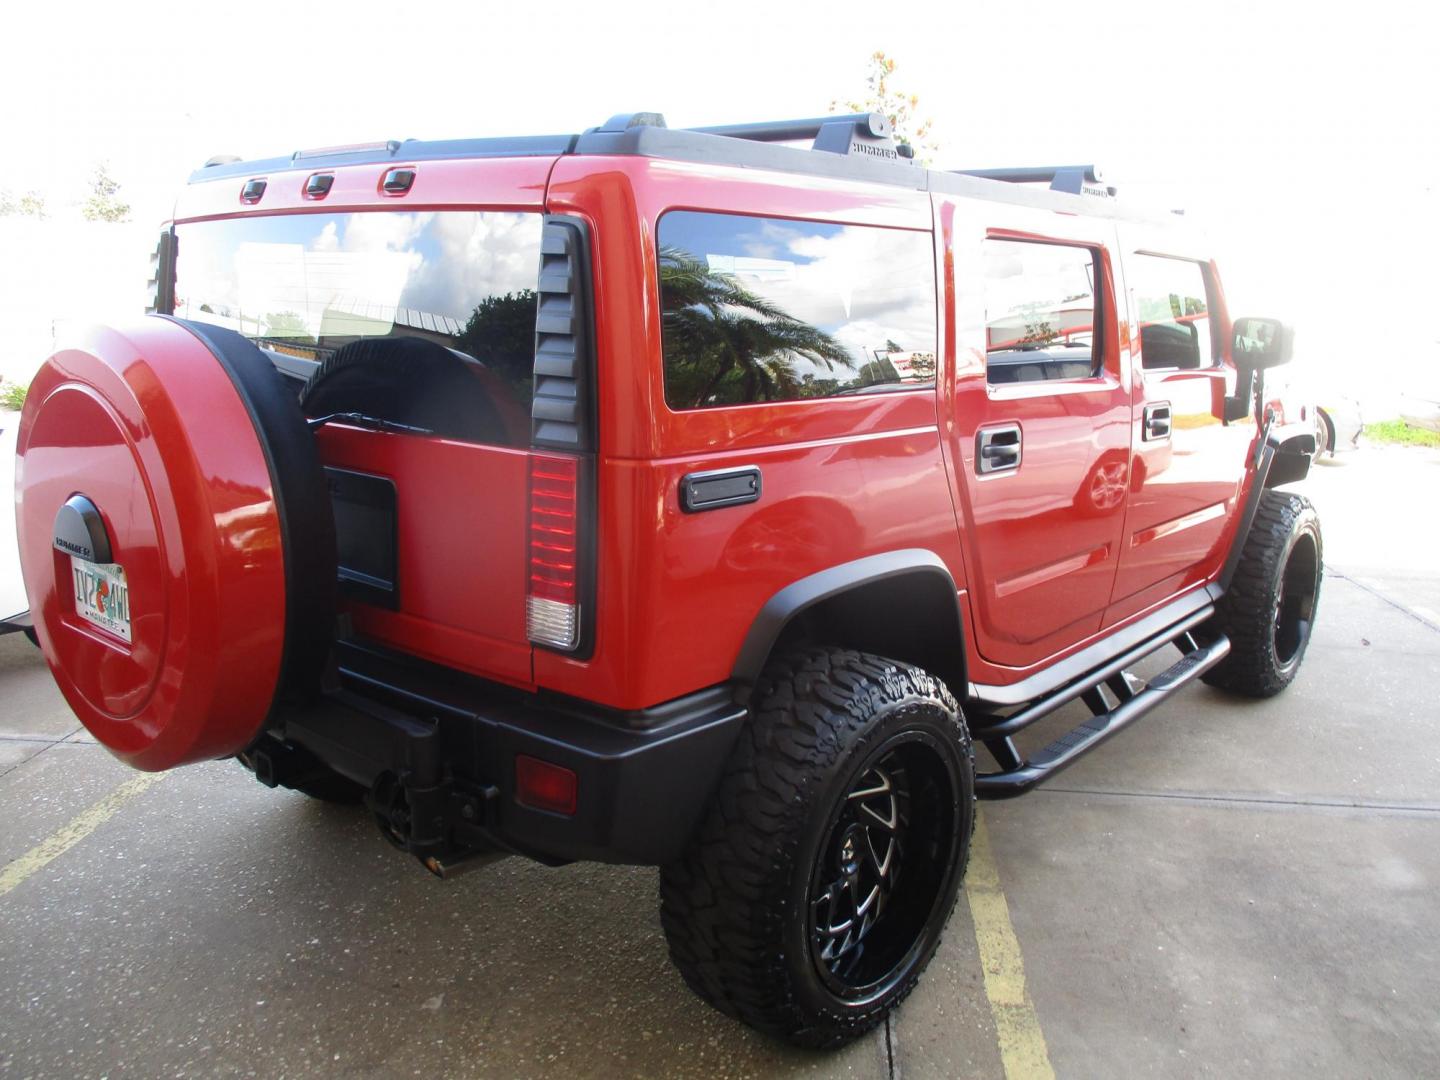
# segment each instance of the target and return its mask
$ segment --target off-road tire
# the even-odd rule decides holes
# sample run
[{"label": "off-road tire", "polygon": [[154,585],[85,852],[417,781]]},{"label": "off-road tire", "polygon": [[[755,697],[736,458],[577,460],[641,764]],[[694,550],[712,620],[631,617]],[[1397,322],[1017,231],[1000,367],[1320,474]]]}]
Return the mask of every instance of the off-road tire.
[{"label": "off-road tire", "polygon": [[[912,989],[937,947],[964,873],[974,821],[974,751],[958,704],[942,682],[918,668],[855,651],[814,646],[773,660],[756,685],[750,718],[731,755],[713,803],[683,858],[661,869],[661,919],[673,961],[692,990],[722,1012],[766,1033],[809,1047],[837,1046],[874,1028]],[[888,893],[873,927],[894,916],[883,939],[871,932],[870,963],[888,964],[886,951],[912,935],[914,942],[893,965],[894,977],[867,999],[847,1000],[827,983],[812,943],[816,918],[812,899],[829,844],[857,793],[852,784],[903,751],[916,764],[900,769],[915,791],[907,797],[909,828],[927,816],[942,824],[925,848],[934,869],[901,848],[893,895]],[[916,848],[925,832],[911,832]]]},{"label": "off-road tire", "polygon": [[1230,588],[1217,604],[1216,615],[1206,627],[1228,635],[1232,646],[1229,655],[1201,678],[1209,684],[1234,693],[1259,698],[1271,697],[1287,687],[1297,674],[1311,635],[1323,576],[1323,548],[1318,516],[1309,501],[1296,493],[1264,491]]}]

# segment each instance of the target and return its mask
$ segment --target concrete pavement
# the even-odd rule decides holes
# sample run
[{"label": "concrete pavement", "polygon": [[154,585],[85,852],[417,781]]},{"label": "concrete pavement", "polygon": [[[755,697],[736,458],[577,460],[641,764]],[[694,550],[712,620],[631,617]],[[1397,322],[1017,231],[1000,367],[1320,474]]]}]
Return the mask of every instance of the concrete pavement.
[{"label": "concrete pavement", "polygon": [[[1002,1076],[1004,1063],[969,904],[962,898],[927,978],[886,1029],[836,1055],[801,1054],[758,1037],[695,1001],[668,964],[655,910],[655,871],[582,865],[552,870],[513,859],[445,884],[381,842],[365,814],[262,788],[231,762],[182,769],[124,800],[82,838],[0,895],[0,1071],[13,1076],[299,1075],[316,1076]],[[1315,638],[1298,683],[1269,703],[1240,702],[1198,685],[1029,797],[983,807],[993,858],[1048,1060],[1059,1076],[1427,1075],[1440,1056],[1440,628],[1422,613],[1440,608],[1433,493],[1440,490],[1440,455],[1377,449],[1316,470],[1306,487],[1323,515],[1329,567]],[[24,859],[135,775],[83,736],[26,640],[0,637],[0,865]],[[1026,737],[1042,743],[1078,715],[1071,710]]]}]

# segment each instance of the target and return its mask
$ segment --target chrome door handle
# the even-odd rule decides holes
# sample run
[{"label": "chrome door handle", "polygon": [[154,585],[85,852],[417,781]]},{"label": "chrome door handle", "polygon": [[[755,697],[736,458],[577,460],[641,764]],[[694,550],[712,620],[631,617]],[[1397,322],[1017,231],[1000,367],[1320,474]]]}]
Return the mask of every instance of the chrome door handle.
[{"label": "chrome door handle", "polygon": [[976,472],[982,475],[1018,470],[1022,458],[1021,431],[1019,424],[1009,424],[978,430],[977,435]]},{"label": "chrome door handle", "polygon": [[1172,424],[1170,403],[1166,402],[1158,402],[1145,405],[1143,412],[1142,440],[1155,441],[1170,437]]}]

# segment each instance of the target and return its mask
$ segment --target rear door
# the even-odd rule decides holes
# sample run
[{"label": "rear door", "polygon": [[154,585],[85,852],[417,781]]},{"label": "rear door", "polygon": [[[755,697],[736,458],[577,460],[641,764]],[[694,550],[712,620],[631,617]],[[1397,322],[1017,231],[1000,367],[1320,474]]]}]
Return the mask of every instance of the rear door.
[{"label": "rear door", "polygon": [[[193,185],[177,210],[176,316],[236,329],[269,353],[276,366],[302,378],[320,366],[354,362],[327,394],[306,396],[307,411],[337,415],[316,433],[335,505],[341,592],[355,632],[367,639],[459,669],[524,686],[533,681],[526,623],[528,496],[537,286],[544,219],[541,199],[552,158],[420,163],[408,196],[383,195],[379,181],[394,162],[322,170],[335,178],[322,203],[303,195],[307,173],[272,174],[256,210],[236,213],[240,180]],[[350,414],[393,424],[385,429]]]},{"label": "rear door", "polygon": [[1218,280],[1211,264],[1174,253],[1177,246],[1122,225],[1119,236],[1124,247],[1123,276],[1131,339],[1135,345],[1133,372],[1134,413],[1131,440],[1131,496],[1110,621],[1121,619],[1163,600],[1213,574],[1223,556],[1219,546],[1243,479],[1248,449],[1256,433],[1252,417],[1226,423],[1224,399],[1236,390],[1236,370],[1226,361],[1223,343],[1228,324]]},{"label": "rear door", "polygon": [[946,258],[954,378],[949,444],[966,550],[979,652],[993,664],[1026,668],[1097,631],[1111,594],[1125,515],[1131,404],[1123,377],[1115,302],[1113,230],[1107,223],[999,204],[936,200]]}]

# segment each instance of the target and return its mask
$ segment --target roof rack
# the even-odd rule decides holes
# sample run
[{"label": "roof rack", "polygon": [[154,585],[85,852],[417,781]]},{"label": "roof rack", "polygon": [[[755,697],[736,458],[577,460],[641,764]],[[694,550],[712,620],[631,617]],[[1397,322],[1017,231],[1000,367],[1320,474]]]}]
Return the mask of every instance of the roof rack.
[{"label": "roof rack", "polygon": [[[767,143],[813,140],[811,149],[844,155],[855,154],[890,160],[913,160],[915,151],[908,144],[895,142],[890,120],[879,111],[801,119],[722,125],[680,129],[689,132]],[[595,131],[601,133],[618,133],[637,127],[667,127],[660,113],[645,112],[615,115]]]},{"label": "roof rack", "polygon": [[959,174],[1012,183],[1048,183],[1052,190],[1070,193],[1106,197],[1115,197],[1116,188],[1103,184],[1103,174],[1097,165],[1085,165],[1022,167],[983,169],[951,170]]},{"label": "roof rack", "polygon": [[983,198],[1075,213],[1074,196],[1089,196],[1088,215],[1160,222],[1156,213],[1136,207],[1122,207],[1096,165],[1082,165],[945,171],[919,166],[909,145],[896,144],[892,126],[883,114],[865,113],[681,129],[668,127],[660,112],[617,113],[602,125],[571,134],[374,143],[367,147],[335,147],[277,158],[237,162],[217,161],[191,174],[191,183],[253,178],[303,167],[322,169],[369,162],[390,163],[402,156],[409,163],[438,160],[599,155],[647,158],[759,169],[836,180],[883,184],[912,190]]}]

